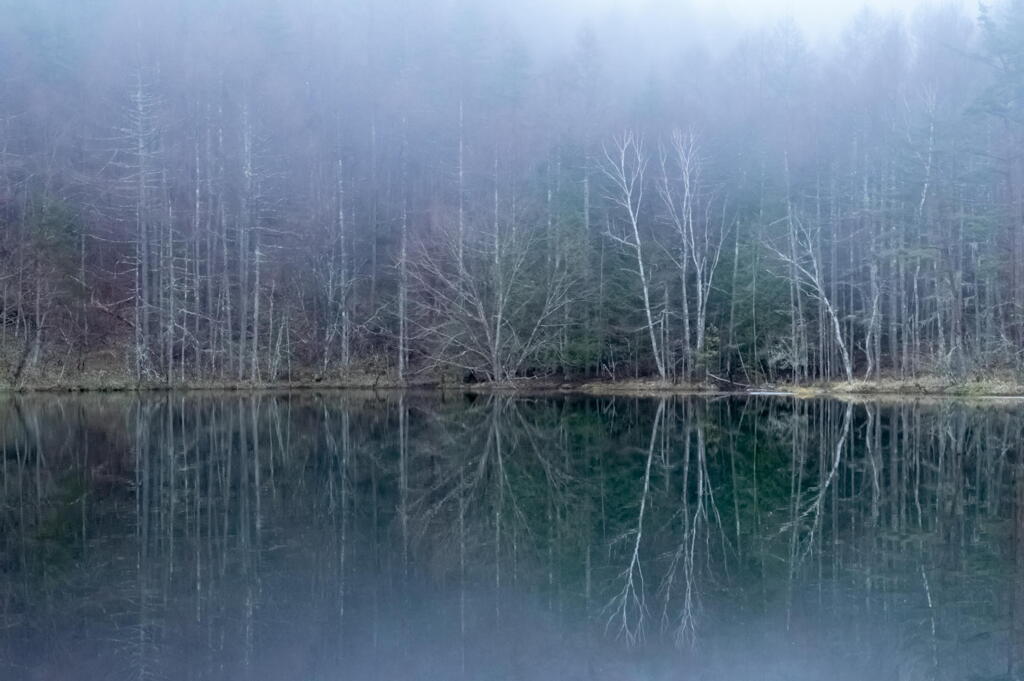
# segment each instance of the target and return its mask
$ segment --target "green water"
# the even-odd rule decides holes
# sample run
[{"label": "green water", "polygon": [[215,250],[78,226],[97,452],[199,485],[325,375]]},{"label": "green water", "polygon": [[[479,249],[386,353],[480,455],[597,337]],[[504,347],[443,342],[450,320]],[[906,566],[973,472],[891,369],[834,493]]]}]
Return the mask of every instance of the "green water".
[{"label": "green water", "polygon": [[1014,679],[1024,666],[1024,466],[1024,404],[1013,402],[846,402],[766,396],[716,398],[536,397],[340,393],[246,394],[172,394],[8,397],[0,401],[0,679],[715,679]]}]

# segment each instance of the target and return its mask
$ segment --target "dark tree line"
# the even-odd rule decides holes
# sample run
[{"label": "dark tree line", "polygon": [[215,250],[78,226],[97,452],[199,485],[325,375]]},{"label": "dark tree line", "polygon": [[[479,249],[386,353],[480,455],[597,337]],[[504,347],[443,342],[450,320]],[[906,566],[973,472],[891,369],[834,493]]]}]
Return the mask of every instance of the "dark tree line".
[{"label": "dark tree line", "polygon": [[861,12],[834,43],[814,50],[790,22],[708,48],[694,26],[680,23],[677,46],[656,36],[657,15],[632,27],[609,22],[582,25],[572,39],[542,48],[515,27],[514,11],[459,2],[375,0],[227,3],[46,2],[6,7],[0,32],[0,355],[11,383],[102,375],[171,383],[205,379],[256,382],[374,372],[405,380],[442,371],[496,380],[532,375],[729,379],[740,383],[1021,372],[1024,367],[1024,1],[1008,0],[971,16],[949,6],[921,10],[906,20]]}]

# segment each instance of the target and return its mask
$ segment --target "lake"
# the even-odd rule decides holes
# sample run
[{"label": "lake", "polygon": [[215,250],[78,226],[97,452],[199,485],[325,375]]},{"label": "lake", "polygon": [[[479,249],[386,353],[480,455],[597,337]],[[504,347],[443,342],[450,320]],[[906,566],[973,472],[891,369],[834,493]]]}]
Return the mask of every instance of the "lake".
[{"label": "lake", "polygon": [[845,401],[768,396],[636,398],[632,397],[318,393],[172,393],[0,397],[0,679],[267,679],[492,680],[1014,679],[1024,670],[1024,403],[1012,401]]}]

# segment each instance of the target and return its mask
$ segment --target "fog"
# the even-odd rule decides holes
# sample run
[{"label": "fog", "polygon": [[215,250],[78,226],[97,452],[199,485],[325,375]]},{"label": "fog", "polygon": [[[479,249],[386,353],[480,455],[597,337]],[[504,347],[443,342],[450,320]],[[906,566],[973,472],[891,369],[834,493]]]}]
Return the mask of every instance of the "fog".
[{"label": "fog", "polygon": [[[622,0],[561,0],[557,2],[526,0],[509,5],[505,11],[525,37],[548,49],[557,49],[557,43],[570,39],[583,26],[604,26],[620,30],[626,25],[634,25],[649,36],[645,43],[662,43],[665,48],[697,40],[707,49],[722,50],[730,47],[746,33],[772,27],[781,22],[791,21],[801,29],[809,42],[816,44],[835,40],[855,15],[864,13],[897,17],[904,20],[945,7],[954,8],[969,15],[977,14],[978,3],[971,0]],[[652,42],[650,31],[655,31]]]},{"label": "fog", "polygon": [[954,3],[580,3],[348,0],[141,3],[41,1],[8,5],[0,31],[0,365],[13,386],[490,382],[646,379],[733,387],[888,378],[1015,380],[1024,367],[1024,268],[1021,82],[1022,1],[1006,0],[987,8]]},{"label": "fog", "polygon": [[[108,679],[724,679],[1016,679],[1024,668],[1024,466],[1020,463],[1021,415],[1015,404],[916,400],[919,395],[1024,395],[1024,0],[957,2],[543,2],[539,0],[0,0],[0,677]],[[911,392],[915,401],[850,399],[850,395]]]},{"label": "fog", "polygon": [[883,15],[890,14],[908,17],[920,10],[929,11],[938,6],[946,5],[969,11],[976,9],[976,3],[968,0],[807,0],[694,0],[694,5],[704,16],[713,17],[718,16],[720,21],[727,21],[749,30],[783,19],[792,19],[815,41],[822,38],[833,38],[852,17],[861,12],[868,11]]}]

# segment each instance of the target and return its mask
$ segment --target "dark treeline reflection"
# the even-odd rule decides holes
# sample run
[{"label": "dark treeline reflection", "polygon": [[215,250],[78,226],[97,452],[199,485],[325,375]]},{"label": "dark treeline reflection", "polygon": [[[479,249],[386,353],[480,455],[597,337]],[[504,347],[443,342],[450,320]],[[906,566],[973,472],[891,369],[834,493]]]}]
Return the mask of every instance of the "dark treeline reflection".
[{"label": "dark treeline reflection", "polygon": [[977,679],[1018,678],[1024,660],[1024,541],[1024,469],[1019,454],[1024,418],[1015,403],[891,402],[852,403],[759,396],[736,398],[433,397],[411,394],[167,394],[138,396],[10,397],[0,405],[0,678],[25,679]]}]

